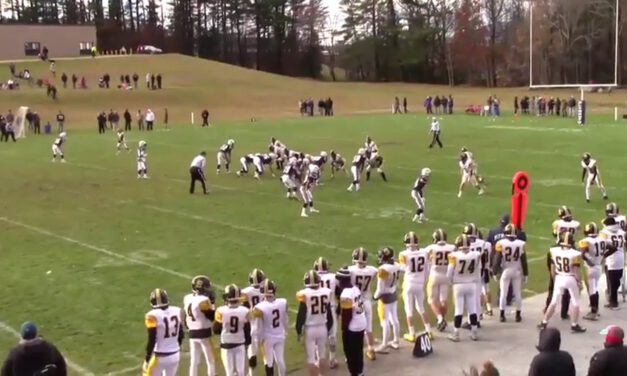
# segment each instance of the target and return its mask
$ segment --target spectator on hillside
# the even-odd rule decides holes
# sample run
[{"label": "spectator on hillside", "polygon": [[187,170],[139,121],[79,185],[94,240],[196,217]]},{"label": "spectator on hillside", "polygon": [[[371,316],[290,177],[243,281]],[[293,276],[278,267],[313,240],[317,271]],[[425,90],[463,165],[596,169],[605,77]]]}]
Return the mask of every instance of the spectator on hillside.
[{"label": "spectator on hillside", "polygon": [[321,99],[318,101],[318,105],[319,115],[321,116],[325,115],[325,103],[323,99]]},{"label": "spectator on hillside", "polygon": [[145,77],[146,85],[149,90],[151,87],[150,82],[151,84],[151,77],[152,77],[150,73],[147,73]]},{"label": "spectator on hillside", "polygon": [[443,114],[447,114],[448,112],[448,98],[444,96],[441,96],[441,100],[442,112]]},{"label": "spectator on hillside", "polygon": [[427,96],[424,102],[424,106],[427,114],[431,114],[433,113],[432,108],[432,100],[430,96]]},{"label": "spectator on hillside", "polygon": [[49,70],[51,73],[53,78],[56,78],[56,67],[55,62],[56,61],[52,60],[50,62]]},{"label": "spectator on hillside", "polygon": [[138,87],[138,81],[139,77],[137,73],[134,73],[132,77],[133,83],[134,88],[137,89]]},{"label": "spectator on hillside", "polygon": [[164,125],[165,129],[170,129],[168,128],[169,116],[168,109],[166,108],[165,107],[164,114]]},{"label": "spectator on hillside", "polygon": [[15,77],[16,73],[16,67],[15,63],[10,63],[9,66],[10,72],[12,77]]},{"label": "spectator on hillside", "polygon": [[557,97],[555,101],[555,114],[556,116],[560,116],[561,106],[561,101],[559,97]]},{"label": "spectator on hillside", "polygon": [[6,132],[5,130],[4,139],[7,143],[10,136],[14,143],[15,142],[16,142],[14,130],[15,129],[13,123],[11,122],[7,122],[6,127]]},{"label": "spectator on hillside", "polygon": [[588,372],[588,376],[623,376],[627,375],[627,349],[624,345],[624,332],[621,327],[612,325],[600,332],[605,335],[604,348],[594,354],[590,361]]},{"label": "spectator on hillside", "polygon": [[37,134],[41,134],[41,119],[38,113],[34,111],[33,116],[33,133]]},{"label": "spectator on hillside", "polygon": [[64,131],[65,116],[61,110],[60,109],[57,115],[56,114],[56,118],[58,125],[58,132],[60,133]]},{"label": "spectator on hillside", "polygon": [[127,86],[130,86],[131,84],[131,79],[129,75],[127,73],[124,77],[125,82]]},{"label": "spectator on hillside", "polygon": [[106,88],[109,89],[110,87],[110,75],[107,73],[106,72],[103,76],[103,81]]},{"label": "spectator on hillside", "polygon": [[72,79],[72,85],[73,89],[76,89],[76,85],[78,80],[78,76],[77,78],[76,74],[72,74],[71,81]]},{"label": "spectator on hillside", "polygon": [[54,100],[58,99],[57,98],[57,89],[55,85],[49,84],[48,85],[48,89],[47,89],[49,92],[49,96]]},{"label": "spectator on hillside", "polygon": [[107,116],[107,120],[109,124],[109,128],[112,129],[113,129],[114,115],[113,111],[111,108],[110,111]]},{"label": "spectator on hillside", "polygon": [[1,114],[0,115],[0,141],[4,139],[6,134],[6,126],[7,126],[5,117]]},{"label": "spectator on hillside", "polygon": [[400,104],[399,98],[397,97],[394,98],[393,109],[393,114],[397,114],[401,113]]},{"label": "spectator on hillside", "polygon": [[149,108],[146,112],[145,116],[146,124],[146,130],[148,131],[152,131],[153,129],[155,119],[155,115],[153,111],[150,109]]},{"label": "spectator on hillside", "polygon": [[403,99],[403,111],[406,115],[408,112],[408,106],[407,99],[405,96]]},{"label": "spectator on hillside", "polygon": [[555,101],[556,100],[552,97],[551,97],[548,102],[548,110],[547,114],[550,115],[554,115]]},{"label": "spectator on hillside", "polygon": [[209,126],[209,120],[208,122],[209,117],[209,113],[207,109],[204,109],[201,114],[202,120],[203,120],[202,127]]},{"label": "spectator on hillside", "polygon": [[107,117],[104,111],[102,111],[97,117],[97,121],[99,134],[103,134],[107,131],[106,130]]},{"label": "spectator on hillside", "polygon": [[329,96],[326,101],[326,105],[329,115],[327,116],[332,116],[334,115],[333,108],[333,101]]},{"label": "spectator on hillside", "polygon": [[562,117],[567,117],[568,115],[568,103],[566,99],[565,98],[561,100],[562,113]]},{"label": "spectator on hillside", "polygon": [[125,83],[124,76],[122,73],[120,76],[120,84],[124,84]]},{"label": "spectator on hillside", "polygon": [[449,94],[448,99],[448,114],[453,114],[453,109],[454,103],[453,98],[451,94]]},{"label": "spectator on hillside", "polygon": [[28,129],[31,130],[33,129],[33,114],[30,109],[26,112],[25,118],[28,124]]},{"label": "spectator on hillside", "polygon": [[432,102],[433,106],[435,109],[435,114],[440,113],[440,108],[441,102],[439,96],[436,95]]},{"label": "spectator on hillside", "polygon": [[61,78],[61,79],[63,86],[64,89],[67,88],[67,82],[68,78],[65,72],[63,72]]},{"label": "spectator on hillside", "polygon": [[82,76],[80,82],[80,89],[87,89],[87,85],[85,76]]},{"label": "spectator on hillside", "polygon": [[514,99],[514,114],[517,115],[519,111],[519,103],[518,96],[515,96]]},{"label": "spectator on hillside", "polygon": [[141,131],[145,130],[144,127],[144,114],[142,114],[141,110],[138,110],[137,115],[138,129]]},{"label": "spectator on hillside", "polygon": [[569,116],[574,117],[576,113],[575,109],[577,102],[574,97],[575,96],[571,96],[568,103],[569,111]]},{"label": "spectator on hillside", "polygon": [[159,72],[156,77],[157,87],[159,90],[162,89],[162,76]]},{"label": "spectator on hillside", "polygon": [[116,109],[113,114],[113,127],[114,129],[118,129],[118,126],[120,118],[118,111]]},{"label": "spectator on hillside", "polygon": [[576,370],[572,356],[568,352],[560,350],[561,340],[561,335],[558,329],[552,327],[548,327],[540,331],[538,344],[536,347],[540,353],[535,356],[531,362],[528,375],[531,376],[576,376]]},{"label": "spectator on hillside", "polygon": [[125,131],[129,131],[131,130],[131,126],[132,118],[130,113],[128,109],[126,109],[123,115],[125,122]]},{"label": "spectator on hillside", "polygon": [[155,88],[156,90],[155,81],[155,76],[154,74],[150,74],[150,89],[154,90]]},{"label": "spectator on hillside", "polygon": [[10,351],[2,367],[1,372],[2,376],[44,375],[59,376],[66,376],[67,372],[66,363],[64,358],[57,348],[51,343],[37,336],[37,328],[33,322],[25,322],[21,328],[21,339],[18,345]]}]

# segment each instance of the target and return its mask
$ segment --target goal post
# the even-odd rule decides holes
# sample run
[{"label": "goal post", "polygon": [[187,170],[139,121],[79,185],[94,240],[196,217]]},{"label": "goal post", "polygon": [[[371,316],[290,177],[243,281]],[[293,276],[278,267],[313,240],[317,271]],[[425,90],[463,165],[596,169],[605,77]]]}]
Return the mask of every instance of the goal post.
[{"label": "goal post", "polygon": [[16,138],[26,138],[26,116],[29,110],[29,107],[21,106],[17,111],[13,123],[14,130]]}]

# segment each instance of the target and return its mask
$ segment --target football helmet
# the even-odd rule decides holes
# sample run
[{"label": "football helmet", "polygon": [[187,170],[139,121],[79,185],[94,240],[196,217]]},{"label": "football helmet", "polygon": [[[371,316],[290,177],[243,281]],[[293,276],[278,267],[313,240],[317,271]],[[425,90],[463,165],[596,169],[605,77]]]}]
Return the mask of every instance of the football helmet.
[{"label": "football helmet", "polygon": [[193,278],[191,282],[193,292],[203,295],[208,295],[210,292],[212,287],[210,279],[206,276],[204,275],[198,275]]},{"label": "football helmet", "polygon": [[475,224],[473,223],[469,223],[464,226],[463,233],[464,234],[471,236],[477,236],[478,232],[478,230]]},{"label": "football helmet", "polygon": [[167,294],[166,290],[165,290],[157,288],[151,292],[150,297],[150,301],[152,308],[167,308],[169,304],[168,294]]},{"label": "football helmet", "polygon": [[263,282],[266,279],[265,274],[261,269],[255,268],[250,272],[249,277],[249,283],[253,286],[260,286]]},{"label": "football helmet", "polygon": [[362,264],[366,264],[368,259],[368,253],[366,249],[362,247],[359,247],[353,250],[352,257],[353,263]]},{"label": "football helmet", "polygon": [[364,148],[359,148],[357,153],[360,155],[364,155],[366,153],[366,149]]},{"label": "football helmet", "polygon": [[432,234],[433,243],[444,242],[448,241],[447,240],[447,235],[445,231],[443,229],[439,228]]},{"label": "football helmet", "polygon": [[458,236],[455,241],[455,245],[458,249],[462,250],[466,250],[470,248],[471,243],[469,238],[467,234],[463,234],[459,236]]},{"label": "football helmet", "polygon": [[566,231],[559,233],[559,240],[558,244],[561,246],[566,247],[573,247],[575,243],[574,236],[570,232]]},{"label": "football helmet", "polygon": [[307,272],[306,272],[303,278],[304,283],[305,287],[314,288],[320,287],[321,279],[319,275],[316,271],[312,270],[311,270]]},{"label": "football helmet", "polygon": [[319,258],[315,260],[313,264],[313,268],[316,272],[320,273],[321,272],[328,272],[329,268],[329,264],[327,260],[323,257],[319,257]]},{"label": "football helmet", "polygon": [[228,145],[233,146],[235,143],[236,142],[232,139],[229,139],[227,142]]},{"label": "football helmet", "polygon": [[67,133],[65,132],[61,132],[59,135],[60,138],[65,138],[67,135]]},{"label": "football helmet", "polygon": [[142,140],[140,140],[138,144],[139,148],[145,148],[147,145],[146,141]]},{"label": "football helmet", "polygon": [[412,244],[413,245],[418,245],[418,237],[416,233],[412,231],[410,231],[404,235],[404,241],[403,239],[404,244],[408,245]]},{"label": "football helmet", "polygon": [[351,276],[351,274],[349,270],[348,271],[348,266],[345,265],[335,273],[335,276],[337,280],[348,279],[350,280]]},{"label": "football helmet", "polygon": [[278,140],[274,137],[271,137],[271,144],[276,144],[274,143]]},{"label": "football helmet", "polygon": [[510,223],[506,225],[503,231],[504,235],[509,238],[516,238],[517,236],[517,231],[516,226]]},{"label": "football helmet", "polygon": [[367,136],[366,140],[366,144],[370,144],[372,141],[371,137],[369,136]]},{"label": "football helmet", "polygon": [[572,213],[570,209],[567,206],[563,205],[558,209],[558,217],[562,219],[571,219],[572,217]]},{"label": "football helmet", "polygon": [[326,151],[321,151],[320,154],[321,157],[326,158],[327,158],[328,155]]},{"label": "football helmet", "polygon": [[265,279],[261,287],[261,292],[266,296],[274,296],[276,293],[276,286],[275,282],[269,279]]},{"label": "football helmet", "polygon": [[605,213],[609,216],[614,216],[619,214],[619,208],[617,204],[613,202],[609,203],[608,203],[605,208]]},{"label": "football helmet", "polygon": [[598,233],[598,227],[596,223],[594,222],[590,222],[586,224],[584,228],[584,234],[588,236],[596,236]]},{"label": "football helmet", "polygon": [[394,262],[394,250],[390,247],[386,246],[381,248],[380,248],[377,253],[377,258],[379,265],[385,264],[388,263],[390,264]]},{"label": "football helmet", "polygon": [[461,152],[464,153],[468,151],[468,149],[464,146],[461,147]]},{"label": "football helmet", "polygon": [[240,289],[237,285],[233,284],[232,284],[225,286],[223,297],[225,302],[230,303],[228,304],[239,303],[241,300],[241,294]]},{"label": "football helmet", "polygon": [[586,162],[590,160],[591,158],[591,154],[587,152],[582,155],[582,160]]},{"label": "football helmet", "polygon": [[430,176],[431,172],[431,169],[427,167],[426,167],[421,170],[421,175],[424,176]]}]

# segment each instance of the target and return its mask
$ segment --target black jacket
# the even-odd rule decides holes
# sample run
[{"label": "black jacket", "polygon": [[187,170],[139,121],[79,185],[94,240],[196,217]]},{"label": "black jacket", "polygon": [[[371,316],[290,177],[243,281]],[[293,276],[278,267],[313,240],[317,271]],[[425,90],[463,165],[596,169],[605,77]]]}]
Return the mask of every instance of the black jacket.
[{"label": "black jacket", "polygon": [[627,348],[621,344],[619,345],[606,345],[605,349],[601,350],[594,354],[591,359],[588,372],[588,376],[622,376],[627,375]]},{"label": "black jacket", "polygon": [[537,348],[540,352],[533,359],[530,366],[528,376],[576,376],[576,371],[572,356],[567,351],[560,351],[561,337],[559,330],[550,327],[541,331],[539,341]]},{"label": "black jacket", "polygon": [[67,376],[67,371],[66,364],[62,355],[54,345],[40,338],[21,343],[11,350],[2,367],[1,376],[31,376],[36,374],[49,365],[56,367],[56,371],[50,375],[59,376]]}]

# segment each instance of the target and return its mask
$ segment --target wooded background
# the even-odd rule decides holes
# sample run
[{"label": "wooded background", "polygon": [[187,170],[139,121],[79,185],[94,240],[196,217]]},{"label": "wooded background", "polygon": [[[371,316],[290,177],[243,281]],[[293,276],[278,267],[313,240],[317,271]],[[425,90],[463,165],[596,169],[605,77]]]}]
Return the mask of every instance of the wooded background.
[{"label": "wooded background", "polygon": [[[1,0],[3,22],[61,24],[95,23],[98,31],[98,47],[102,50],[133,48],[141,44],[155,45],[169,52],[178,52],[286,75],[320,78],[323,63],[328,66],[330,79],[336,79],[340,67],[346,78],[353,80],[422,82],[455,85],[513,86],[526,85],[529,81],[529,1],[519,0],[338,0],[343,14],[330,16],[321,0],[121,0],[96,1],[92,0]],[[612,83],[614,79],[615,0],[533,0],[534,38],[534,84]],[[627,0],[620,0],[621,8],[619,35],[619,83],[624,83],[627,75],[627,34],[622,32],[626,24]]]}]

